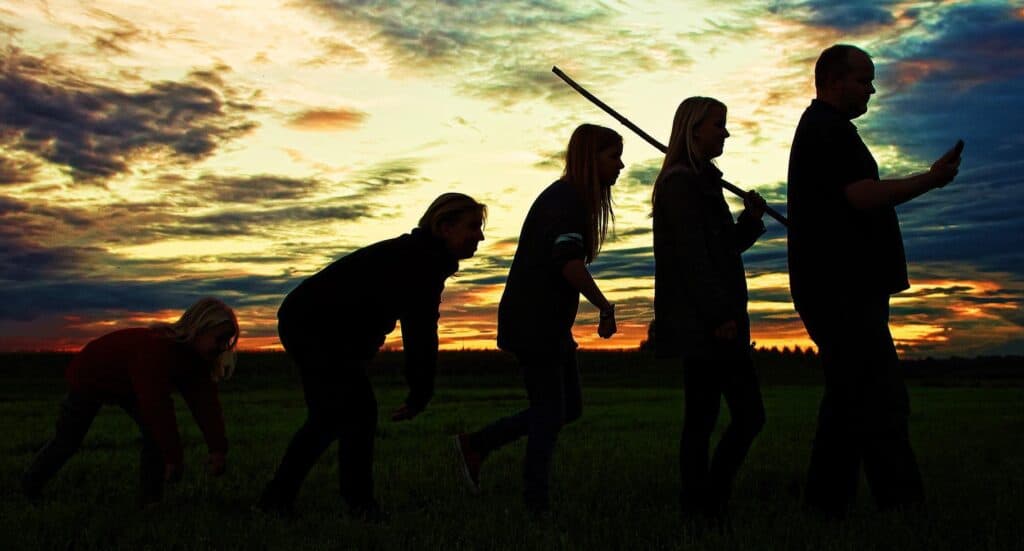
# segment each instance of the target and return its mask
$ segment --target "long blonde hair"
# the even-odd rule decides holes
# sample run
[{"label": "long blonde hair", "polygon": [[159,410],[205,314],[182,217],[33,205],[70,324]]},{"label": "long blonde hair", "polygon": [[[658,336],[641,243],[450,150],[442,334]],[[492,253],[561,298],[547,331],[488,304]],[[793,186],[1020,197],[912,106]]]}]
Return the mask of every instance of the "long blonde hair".
[{"label": "long blonde hair", "polygon": [[230,323],[234,331],[226,349],[220,354],[216,360],[212,376],[214,381],[230,378],[235,368],[236,359],[235,350],[240,332],[238,321],[234,311],[223,302],[213,297],[205,297],[192,304],[175,323],[156,323],[152,327],[166,330],[170,338],[177,342],[186,343],[192,343],[198,334],[218,325],[226,323]]},{"label": "long blonde hair", "polygon": [[652,203],[657,196],[659,187],[672,169],[680,164],[696,173],[700,171],[701,164],[695,154],[700,154],[694,150],[693,137],[694,129],[703,122],[712,107],[720,107],[726,110],[726,105],[718,100],[710,97],[694,96],[684,100],[679,104],[674,117],[670,140],[663,163],[652,192]]},{"label": "long blonde hair", "polygon": [[597,155],[608,148],[623,144],[622,136],[609,128],[585,123],[576,128],[572,135],[566,152],[565,167],[562,178],[574,186],[581,193],[587,213],[587,234],[584,241],[586,255],[585,259],[586,263],[592,262],[597,256],[606,238],[609,226],[614,226],[614,215],[610,187],[601,181],[596,163]]}]

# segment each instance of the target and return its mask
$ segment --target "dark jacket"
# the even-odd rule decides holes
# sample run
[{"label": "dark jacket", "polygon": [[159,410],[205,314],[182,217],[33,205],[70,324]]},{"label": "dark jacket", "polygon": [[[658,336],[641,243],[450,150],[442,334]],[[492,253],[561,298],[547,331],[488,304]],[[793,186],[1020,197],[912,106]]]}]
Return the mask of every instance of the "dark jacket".
[{"label": "dark jacket", "polygon": [[578,310],[580,293],[562,276],[562,269],[568,261],[585,258],[584,242],[587,231],[586,209],[576,189],[568,182],[559,180],[547,187],[533,203],[524,222],[498,311],[498,347],[517,354],[556,353],[567,341],[574,344],[571,331]]},{"label": "dark jacket", "polygon": [[442,241],[417,228],[410,233],[359,249],[341,258],[307,279],[287,295],[278,312],[279,328],[282,338],[295,346],[327,348],[362,359],[371,359],[400,319],[405,357],[405,375],[411,391],[405,403],[413,409],[423,409],[433,395],[438,346],[437,329],[440,302],[445,280],[458,269],[457,260],[450,254]]},{"label": "dark jacket", "polygon": [[134,328],[115,331],[91,341],[74,357],[65,374],[70,387],[74,391],[86,394],[104,402],[136,401],[143,422],[159,446],[167,464],[182,464],[183,453],[171,392],[176,387],[185,400],[203,434],[210,452],[226,452],[228,444],[225,435],[224,419],[216,385],[211,379],[212,365],[201,357],[190,345],[174,341],[165,330],[150,328]]},{"label": "dark jacket", "polygon": [[741,253],[752,245],[765,230],[763,223],[743,212],[735,223],[723,195],[720,170],[709,164],[698,174],[681,166],[673,168],[658,188],[653,210],[655,270],[655,349],[659,355],[668,356],[684,353],[700,353],[710,343],[715,329],[728,320],[735,320],[738,326],[737,342],[746,345],[749,341],[749,320],[747,314],[747,290]]}]

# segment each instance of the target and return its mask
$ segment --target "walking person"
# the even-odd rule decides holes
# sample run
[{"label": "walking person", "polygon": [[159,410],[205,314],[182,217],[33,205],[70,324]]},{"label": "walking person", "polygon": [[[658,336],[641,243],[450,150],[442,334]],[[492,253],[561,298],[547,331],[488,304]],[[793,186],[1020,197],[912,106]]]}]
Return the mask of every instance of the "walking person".
[{"label": "walking person", "polygon": [[404,402],[390,415],[393,421],[410,420],[425,409],[433,395],[438,346],[437,327],[441,297],[446,279],[458,270],[458,261],[472,257],[484,236],[482,230],[486,215],[486,206],[461,193],[444,193],[433,201],[412,232],[353,251],[307,279],[287,295],[278,312],[280,341],[300,372],[308,414],[307,419],[294,435],[275,474],[256,505],[266,512],[290,514],[303,480],[326,449],[337,440],[341,496],[354,517],[377,522],[386,518],[375,498],[372,467],[378,408],[365,368],[400,319],[405,359],[405,375],[410,390]]},{"label": "walking person", "polygon": [[498,420],[476,432],[455,437],[461,465],[473,490],[478,492],[480,464],[490,453],[524,436],[528,436],[524,469],[524,499],[528,510],[538,515],[549,511],[549,478],[557,437],[562,426],[579,418],[582,409],[580,381],[576,358],[577,344],[571,336],[581,293],[600,311],[598,336],[608,339],[616,332],[614,308],[598,288],[586,266],[597,257],[613,219],[611,190],[622,167],[622,137],[611,129],[585,123],[576,129],[569,140],[563,176],[545,189],[534,202],[525,219],[498,312],[498,346],[516,355],[520,364],[529,402],[528,409]]},{"label": "walking person", "polygon": [[227,445],[223,414],[218,395],[217,382],[230,377],[234,369],[234,350],[239,334],[238,322],[231,308],[215,298],[203,298],[188,308],[175,323],[117,330],[89,342],[74,357],[66,371],[69,389],[60,406],[55,435],[38,453],[21,479],[22,490],[28,497],[39,497],[44,486],[78,450],[103,404],[119,405],[138,425],[142,436],[139,505],[148,505],[162,500],[164,481],[179,481],[183,472],[183,452],[171,396],[172,388],[177,388],[186,402],[202,432],[209,450],[208,463],[211,473],[219,476],[225,472]]},{"label": "walking person", "polygon": [[[726,127],[727,106],[711,97],[689,97],[677,107],[667,153],[652,192],[655,269],[655,349],[660,356],[683,355],[685,413],[680,445],[681,504],[685,512],[716,516],[724,513],[735,477],[753,441],[765,422],[764,408],[750,352],[750,325],[747,309],[748,296],[741,253],[749,248],[765,230],[762,219],[767,204],[754,190],[744,198],[745,209],[735,222],[723,195],[722,173],[712,161],[721,155],[729,133]],[[709,461],[710,438],[718,418],[722,396],[729,407],[731,420]]]},{"label": "walking person", "polygon": [[830,515],[843,516],[855,495],[861,464],[877,504],[885,509],[923,501],[923,484],[908,435],[909,399],[888,325],[890,296],[909,287],[902,237],[894,207],[954,180],[960,163],[962,141],[935,162],[927,172],[904,178],[880,180],[877,164],[850,121],[866,113],[873,92],[874,66],[868,54],[855,46],[835,45],[823,51],[815,64],[816,97],[802,115],[791,147],[788,180],[788,249],[790,284],[793,302],[809,334],[818,346],[826,382],[807,477],[805,500],[808,505]]}]

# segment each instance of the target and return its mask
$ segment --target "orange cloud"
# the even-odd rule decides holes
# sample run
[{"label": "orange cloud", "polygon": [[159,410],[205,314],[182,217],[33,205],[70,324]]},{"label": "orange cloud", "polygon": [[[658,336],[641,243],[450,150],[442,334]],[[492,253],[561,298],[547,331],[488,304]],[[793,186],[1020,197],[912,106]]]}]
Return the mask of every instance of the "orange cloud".
[{"label": "orange cloud", "polygon": [[906,60],[897,62],[895,65],[894,79],[897,89],[905,89],[910,87],[934,73],[949,70],[952,66],[951,62],[944,60]]},{"label": "orange cloud", "polygon": [[287,123],[289,127],[301,130],[314,131],[330,131],[350,129],[360,125],[368,115],[362,111],[344,108],[336,109],[313,109],[300,112],[293,116]]}]

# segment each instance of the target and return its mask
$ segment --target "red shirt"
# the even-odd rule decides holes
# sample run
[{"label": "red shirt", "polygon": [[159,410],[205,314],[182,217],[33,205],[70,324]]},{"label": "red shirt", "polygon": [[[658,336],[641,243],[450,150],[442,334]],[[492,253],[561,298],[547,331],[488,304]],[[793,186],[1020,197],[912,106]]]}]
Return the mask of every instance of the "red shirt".
[{"label": "red shirt", "polygon": [[75,356],[66,372],[66,377],[72,390],[88,394],[108,403],[134,399],[137,403],[143,422],[159,445],[168,464],[182,464],[183,456],[171,393],[172,386],[177,388],[186,402],[203,434],[210,452],[227,452],[223,414],[216,385],[211,379],[212,366],[189,345],[171,340],[162,329],[135,328],[115,331],[91,341]]}]

